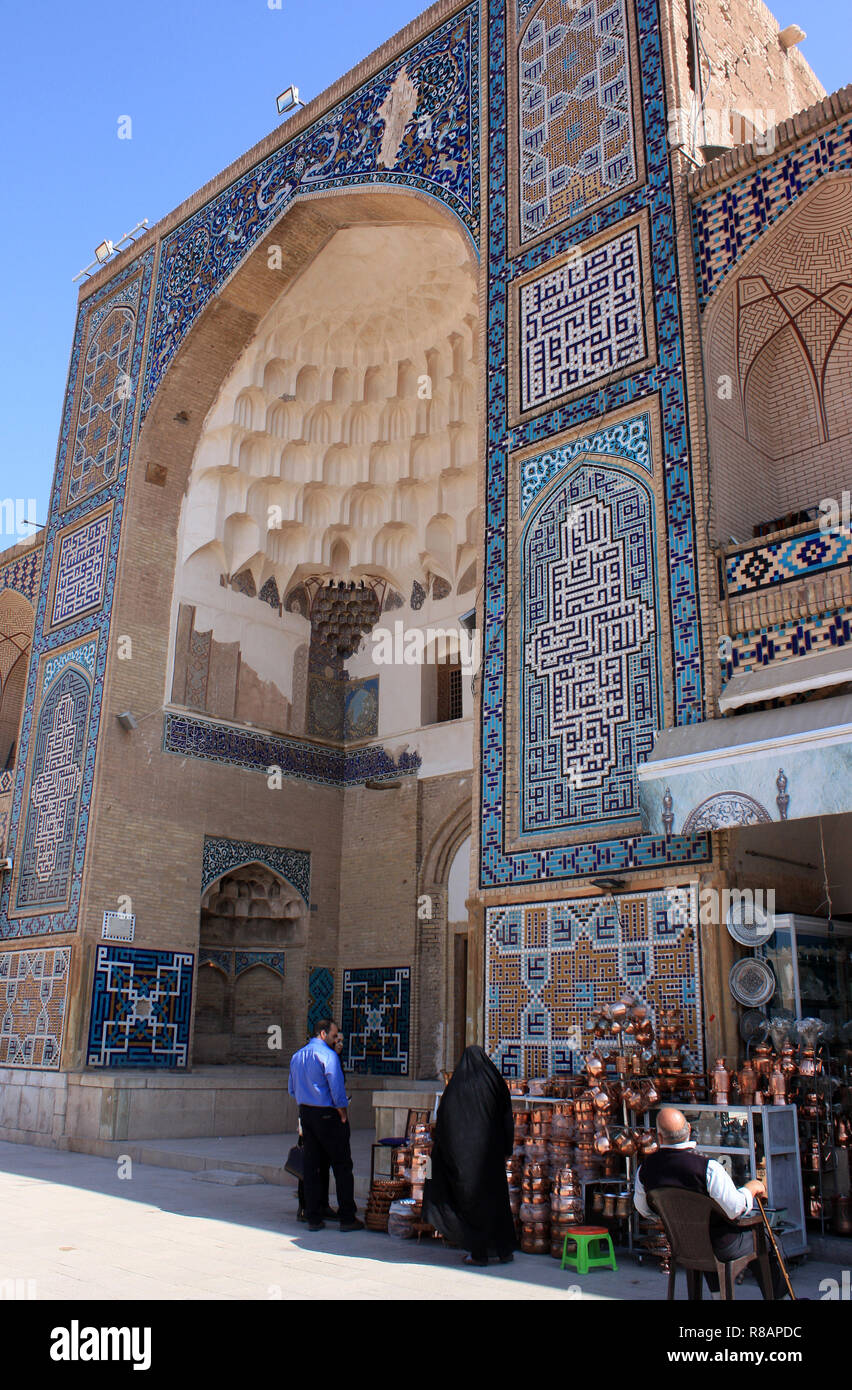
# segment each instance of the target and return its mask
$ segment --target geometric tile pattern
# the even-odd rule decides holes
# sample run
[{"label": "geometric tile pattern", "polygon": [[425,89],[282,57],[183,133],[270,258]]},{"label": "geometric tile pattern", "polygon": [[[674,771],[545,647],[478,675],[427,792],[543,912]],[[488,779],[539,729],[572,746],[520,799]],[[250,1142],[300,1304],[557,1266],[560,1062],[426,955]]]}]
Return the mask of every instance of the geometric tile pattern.
[{"label": "geometric tile pattern", "polygon": [[291,884],[300,894],[308,906],[310,901],[310,852],[289,849],[221,838],[205,837],[203,851],[202,884],[202,895],[211,884],[233,869],[254,863],[263,864]]},{"label": "geometric tile pattern", "polygon": [[419,753],[402,751],[395,762],[380,743],[351,751],[307,744],[292,739],[237,729],[194,716],[167,714],[165,721],[163,748],[168,752],[262,772],[266,776],[271,767],[279,768],[283,776],[335,786],[353,785],[370,780],[390,780],[403,774],[416,772],[422,762]]},{"label": "geometric tile pattern", "polygon": [[261,966],[270,970],[284,978],[285,972],[285,957],[284,952],[259,951],[234,951],[234,972],[235,978],[255,966]]},{"label": "geometric tile pattern", "polygon": [[[46,672],[43,687],[47,692],[39,712],[31,758],[29,802],[19,854],[20,866],[15,902],[16,910],[62,908],[68,895],[76,837],[79,796],[83,778],[83,765],[91,699],[91,684],[87,674],[76,661],[72,665],[66,662],[49,685]],[[62,654],[78,659],[78,651]]]},{"label": "geometric tile pattern", "polygon": [[111,514],[104,513],[65,535],[61,541],[51,625],[63,623],[99,607],[102,603],[106,572],[106,563],[111,524]]},{"label": "geometric tile pattern", "polygon": [[344,1036],[344,1068],[360,1074],[391,1075],[407,1075],[409,1067],[410,1002],[410,982],[411,972],[409,967],[382,967],[343,971],[342,1031]]},{"label": "geometric tile pattern", "polygon": [[326,967],[316,966],[310,969],[308,983],[308,1003],[307,1022],[308,1036],[312,1037],[319,1021],[333,1016],[334,972]]},{"label": "geometric tile pattern", "polygon": [[726,679],[737,673],[745,673],[796,657],[840,649],[852,643],[852,609],[842,608],[836,611],[771,625],[767,628],[733,635],[731,658],[723,669]]},{"label": "geometric tile pattern", "polygon": [[[117,567],[125,488],[154,260],[152,248],[118,272],[79,306],[60,429],[56,472],[44,536],[43,561],[20,743],[29,752],[16,769],[7,851],[23,865],[22,839],[31,804],[25,800],[43,702],[70,662],[91,676],[91,707],[79,762],[82,775],[76,808],[70,806],[65,841],[57,850],[57,862],[70,850],[70,874],[62,901],[19,916],[12,895],[18,874],[6,876],[0,888],[0,940],[76,931],[107,656],[107,639]],[[92,508],[112,502],[113,523],[105,558],[103,597],[100,609],[68,618],[60,628],[52,629],[52,575],[56,572],[62,538],[79,524],[91,519]],[[98,419],[111,435],[121,407],[121,422],[117,440],[101,441],[102,458],[86,453],[96,463],[75,479],[74,501],[65,495],[70,482],[75,445],[85,440],[93,445]],[[126,314],[115,310],[132,312],[137,326],[127,359],[120,343],[106,344]],[[82,407],[86,420],[78,439],[78,407]],[[68,655],[68,643],[81,643]],[[97,497],[88,487],[100,487]]]},{"label": "geometric tile pattern", "polygon": [[696,915],[665,891],[608,898],[589,898],[489,908],[486,912],[486,1049],[505,1077],[529,1078],[581,1071],[585,1054],[594,1046],[591,1015],[596,1006],[614,1002],[627,991],[641,998],[655,1023],[662,1009],[675,1009],[683,1025],[690,1069],[703,1070],[700,964]]},{"label": "geometric tile pattern", "polygon": [[96,950],[87,1059],[87,1065],[111,1068],[147,1068],[170,1069],[186,1067],[188,1051],[194,956],[186,952],[139,950],[126,946],[98,944]]},{"label": "geometric tile pattern", "polygon": [[523,286],[520,291],[521,411],[526,411],[594,381],[646,356],[642,300],[642,275],[638,230],[634,228]]},{"label": "geometric tile pattern", "polygon": [[765,230],[770,226],[825,173],[852,168],[852,118],[847,115],[834,126],[787,150],[774,160],[762,161],[755,171],[736,181],[714,189],[692,204],[695,257],[701,308]]},{"label": "geometric tile pattern", "polygon": [[525,31],[519,54],[519,91],[521,182],[521,233],[523,241],[578,215],[636,181],[636,167],[625,9],[625,0],[547,0]]},{"label": "geometric tile pattern", "polygon": [[[519,561],[508,543],[506,511],[510,480],[521,464],[511,456],[517,450],[546,452],[552,435],[606,429],[607,416],[655,398],[660,418],[660,470],[665,493],[667,567],[673,663],[673,723],[687,724],[704,718],[704,687],[689,430],[686,414],[679,275],[674,236],[675,219],[659,11],[655,0],[636,0],[633,9],[643,105],[645,183],[610,197],[567,228],[554,229],[549,239],[512,256],[509,251],[506,65],[504,61],[506,7],[502,0],[489,0],[489,149],[488,296],[483,331],[487,362],[484,618],[481,735],[481,818],[479,880],[483,887],[562,881],[598,874],[707,862],[711,852],[707,835],[660,837],[650,835],[603,839],[592,834],[584,841],[510,852],[506,845],[507,824],[505,756],[506,618],[521,587]],[[505,358],[513,280],[545,270],[547,263],[600,233],[615,234],[645,209],[649,222],[650,283],[646,286],[647,341],[656,341],[658,362],[596,383],[590,390],[523,423],[509,427],[509,394]]]},{"label": "geometric tile pattern", "polygon": [[650,755],[659,720],[653,498],[648,490],[622,473],[589,464],[574,468],[554,492],[549,493],[525,532],[523,567],[524,621],[521,639],[522,703],[522,834],[538,834],[628,819],[639,815],[636,766]]},{"label": "geometric tile pattern", "polygon": [[41,570],[42,551],[40,546],[0,567],[0,591],[11,589],[22,594],[30,603],[35,604]]},{"label": "geometric tile pattern", "polygon": [[457,216],[476,245],[479,217],[479,3],[452,16],[311,125],[245,173],[163,239],[143,402],[143,415],[174,354],[193,321],[228,275],[297,196],[339,187],[390,184],[412,188],[440,201]]},{"label": "geometric tile pattern", "polygon": [[801,533],[794,537],[755,545],[725,558],[724,565],[725,589],[730,596],[761,590],[795,579],[852,564],[852,534],[846,527],[833,531],[822,531],[816,526],[812,531]]},{"label": "geometric tile pattern", "polygon": [[55,1069],[59,1067],[65,1015],[70,958],[70,947],[0,953],[0,1065]]},{"label": "geometric tile pattern", "polygon": [[521,464],[520,512],[522,516],[536,496],[557,472],[564,468],[576,458],[591,453],[626,459],[640,466],[650,474],[652,469],[650,418],[647,414],[641,414],[528,459]]},{"label": "geometric tile pattern", "polygon": [[98,491],[115,476],[129,392],[129,372],[136,322],[132,308],[117,306],[109,314],[93,336],[86,355],[76,434],[66,493],[66,505],[71,505]]}]

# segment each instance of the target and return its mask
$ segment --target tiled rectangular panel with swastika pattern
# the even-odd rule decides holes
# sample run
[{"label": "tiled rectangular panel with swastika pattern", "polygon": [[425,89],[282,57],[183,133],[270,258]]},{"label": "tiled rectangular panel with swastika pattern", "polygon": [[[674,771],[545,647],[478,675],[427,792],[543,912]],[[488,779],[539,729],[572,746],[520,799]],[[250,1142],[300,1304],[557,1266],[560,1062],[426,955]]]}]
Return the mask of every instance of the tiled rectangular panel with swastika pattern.
[{"label": "tiled rectangular panel with swastika pattern", "polygon": [[584,386],[645,357],[647,352],[642,303],[642,273],[638,228],[633,229],[571,260],[520,287],[521,411],[528,410]]},{"label": "tiled rectangular panel with swastika pattern", "polygon": [[645,1002],[655,1023],[661,1010],[674,1009],[683,1024],[689,1069],[704,1069],[698,935],[691,913],[664,891],[649,894],[494,907],[486,911],[486,1048],[505,1077],[527,1078],[579,1072],[593,1043],[591,1013],[594,1008],[630,993]]},{"label": "tiled rectangular panel with swastika pattern", "polygon": [[343,1069],[361,1073],[384,1075],[407,1075],[409,1067],[411,967],[378,967],[344,970],[343,981],[342,1025],[344,1039]]},{"label": "tiled rectangular panel with swastika pattern", "polygon": [[141,950],[125,946],[99,944],[96,948],[87,1060],[89,1066],[113,1068],[182,1068],[187,1066],[194,962],[194,955],[184,952]]}]

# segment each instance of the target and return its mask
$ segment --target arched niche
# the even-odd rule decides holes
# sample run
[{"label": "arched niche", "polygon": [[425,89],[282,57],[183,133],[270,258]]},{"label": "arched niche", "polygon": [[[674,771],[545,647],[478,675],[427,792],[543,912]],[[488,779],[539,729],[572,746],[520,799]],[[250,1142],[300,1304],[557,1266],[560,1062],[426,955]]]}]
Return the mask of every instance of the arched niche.
[{"label": "arched niche", "polygon": [[[478,266],[467,236],[444,206],[426,197],[391,189],[366,193],[344,191],[296,202],[199,316],[174,358],[143,420],[131,506],[131,527],[145,478],[166,470],[166,498],[178,537],[169,607],[170,654],[165,679],[167,700],[221,718],[292,733],[312,732],[293,690],[298,652],[312,641],[307,617],[263,600],[261,587],[273,580],[280,597],[307,577],[386,578],[404,595],[426,581],[427,527],[449,511],[462,539],[476,514],[476,450],[458,443],[479,433],[475,417],[448,428],[423,410],[452,393],[455,410],[475,410],[478,378]],[[415,518],[400,527],[401,491],[422,474],[433,494]],[[442,542],[442,567],[455,586],[458,547],[443,528],[432,529]],[[166,602],[158,567],[149,611],[162,624]],[[370,491],[370,505],[352,505],[357,491]],[[232,582],[250,569],[252,585]],[[423,436],[435,438],[432,452],[422,449]],[[280,248],[280,261],[267,255],[271,243]]]},{"label": "arched niche", "polygon": [[852,409],[848,387],[852,357],[852,278],[847,269],[852,249],[852,175],[837,174],[824,177],[771,226],[727,277],[706,310],[703,332],[715,538],[725,544],[744,541],[793,524],[825,497],[840,498],[848,482],[848,459],[852,434]]},{"label": "arched niche", "polygon": [[25,699],[29,656],[32,640],[34,617],[32,605],[23,595],[11,589],[0,592],[0,773],[14,767],[19,727]]}]

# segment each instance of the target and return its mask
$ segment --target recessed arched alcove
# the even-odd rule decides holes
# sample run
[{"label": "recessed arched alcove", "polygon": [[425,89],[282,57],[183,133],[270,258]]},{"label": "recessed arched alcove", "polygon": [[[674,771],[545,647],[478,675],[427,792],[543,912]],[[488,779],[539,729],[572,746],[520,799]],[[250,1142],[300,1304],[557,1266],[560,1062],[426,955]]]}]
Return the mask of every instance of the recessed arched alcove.
[{"label": "recessed arched alcove", "polygon": [[804,521],[826,496],[839,499],[848,484],[848,462],[852,421],[848,385],[852,354],[852,281],[843,269],[852,251],[852,176],[841,174],[825,177],[795,202],[730,273],[712,300],[703,326],[715,536],[724,543],[739,542]]},{"label": "recessed arched alcove", "polygon": [[199,940],[200,956],[193,1053],[195,1063],[248,1063],[254,1065],[279,1065],[302,1040],[303,1021],[299,1005],[304,987],[304,951],[307,935],[305,902],[297,889],[265,865],[255,862],[230,870],[209,886],[202,896]]}]

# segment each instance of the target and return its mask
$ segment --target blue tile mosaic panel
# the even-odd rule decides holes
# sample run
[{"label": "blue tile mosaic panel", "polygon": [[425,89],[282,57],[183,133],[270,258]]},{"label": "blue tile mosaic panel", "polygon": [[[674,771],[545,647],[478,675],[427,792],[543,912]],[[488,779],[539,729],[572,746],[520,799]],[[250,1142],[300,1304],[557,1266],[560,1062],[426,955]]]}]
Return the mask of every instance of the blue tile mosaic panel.
[{"label": "blue tile mosaic panel", "polygon": [[92,333],[85,357],[76,431],[65,496],[66,506],[78,503],[113,480],[117,471],[130,391],[130,374],[137,315],[127,301],[138,302],[139,280],[128,287]]},{"label": "blue tile mosaic panel", "polygon": [[309,970],[307,1026],[308,1038],[312,1037],[320,1020],[333,1017],[334,973],[328,967],[314,966]]},{"label": "blue tile mosaic panel", "polygon": [[0,953],[0,1065],[42,1069],[59,1068],[64,1027],[71,951],[69,947]]},{"label": "blue tile mosaic panel", "polygon": [[519,662],[522,690],[520,779],[523,789],[520,820],[522,836],[630,820],[640,816],[636,766],[649,756],[660,721],[660,684],[657,634],[656,553],[653,494],[625,473],[588,463],[572,469],[531,518],[523,539],[523,616]]},{"label": "blue tile mosaic panel", "polygon": [[520,290],[521,412],[536,408],[647,357],[647,346],[644,326],[642,270],[638,227],[633,228],[524,284]]},{"label": "blue tile mosaic panel", "polygon": [[187,1066],[190,1026],[194,955],[185,952],[141,950],[124,946],[98,944],[96,950],[87,1058],[87,1064],[92,1067],[177,1069]]},{"label": "blue tile mosaic panel", "polygon": [[520,202],[522,239],[527,240],[584,212],[633,183],[637,173],[625,0],[546,0],[524,31],[518,59],[521,183]]},{"label": "blue tile mosaic panel", "polygon": [[370,780],[387,780],[418,771],[422,761],[419,753],[403,751],[395,761],[380,744],[349,751],[305,743],[281,736],[269,735],[222,725],[201,717],[167,714],[164,723],[163,750],[185,757],[190,756],[267,774],[270,768],[279,768],[283,776],[334,786],[354,785]]},{"label": "blue tile mosaic panel", "polygon": [[724,586],[729,597],[754,592],[817,573],[852,565],[852,532],[847,526],[824,531],[816,527],[811,531],[790,538],[756,544],[725,559]]},{"label": "blue tile mosaic panel", "polygon": [[42,550],[37,547],[0,567],[0,592],[10,589],[22,594],[33,606],[36,600],[41,570]]},{"label": "blue tile mosaic panel", "polygon": [[654,1023],[663,1009],[675,1009],[683,1026],[690,1070],[703,1070],[702,1001],[697,922],[676,894],[664,892],[593,899],[587,898],[490,908],[486,912],[486,1049],[506,1078],[528,1078],[580,1072],[585,1055],[594,1045],[590,1013],[599,1005],[614,1002],[626,992],[643,1000]]},{"label": "blue tile mosaic panel", "polygon": [[310,852],[222,838],[205,836],[203,850],[202,879],[202,894],[218,879],[230,871],[251,863],[261,863],[285,879],[300,893],[306,905],[310,906],[310,882],[311,860]]},{"label": "blue tile mosaic panel", "polygon": [[[80,304],[75,331],[42,559],[20,557],[34,587],[41,562],[31,658],[20,743],[29,753],[17,765],[6,850],[27,870],[26,905],[17,906],[18,872],[0,887],[0,940],[76,930],[107,655],[107,639],[116,574],[126,479],[142,364],[143,343],[154,257],[151,248]],[[43,879],[37,887],[32,832],[26,851],[22,842],[31,812],[30,791],[46,769],[30,775],[41,733],[40,758],[44,759],[47,731],[39,726],[48,687],[74,658],[69,649],[77,642],[91,682],[90,707],[82,748],[74,748],[66,769],[71,780],[80,772],[77,803],[67,795],[69,783],[59,775],[65,764],[57,725],[50,755],[51,772],[39,783],[43,831],[56,846],[55,868],[70,865],[65,897],[47,902]],[[72,585],[59,594],[63,624],[52,631],[53,606],[48,610],[52,574],[58,565],[61,540],[112,501],[112,524],[103,559],[79,571],[89,587],[87,602],[102,581],[102,603],[86,613],[73,612]],[[127,345],[128,314],[133,320],[133,332]],[[40,859],[44,870],[50,850]],[[70,731],[61,737],[70,743]]]},{"label": "blue tile mosaic panel", "polygon": [[777,158],[762,160],[753,172],[713,189],[693,202],[692,213],[699,300],[702,308],[764,231],[776,221],[821,177],[830,172],[852,169],[852,117],[846,116],[834,125],[780,153]]},{"label": "blue tile mosaic panel", "polygon": [[411,972],[409,967],[382,967],[356,970],[347,968],[343,974],[342,1029],[344,1040],[343,1068],[361,1074],[390,1075],[407,1075],[409,1068],[410,997]]},{"label": "blue tile mosaic panel", "polygon": [[[693,494],[686,410],[673,198],[659,14],[655,0],[637,0],[633,9],[642,88],[644,159],[638,159],[639,130],[631,130],[630,159],[618,188],[604,183],[594,209],[575,194],[590,195],[580,179],[558,207],[556,194],[545,196],[544,220],[549,236],[541,237],[541,223],[528,248],[514,258],[509,253],[510,189],[507,158],[506,13],[502,0],[489,0],[489,174],[488,297],[485,330],[488,373],[485,598],[481,721],[482,790],[479,880],[482,887],[557,881],[622,870],[657,869],[669,864],[706,862],[711,854],[708,836],[598,838],[528,851],[506,852],[505,762],[506,614],[519,585],[518,556],[507,566],[507,510],[511,469],[523,466],[510,455],[540,444],[542,457],[553,434],[606,431],[606,417],[635,403],[638,417],[642,401],[655,397],[659,408],[661,473],[664,484],[670,590],[669,613],[674,661],[673,686],[674,723],[685,724],[705,717]],[[647,209],[651,271],[646,313],[652,315],[659,362],[598,382],[596,388],[510,428],[505,349],[512,281],[538,270],[600,233],[612,230]],[[624,32],[626,50],[621,61],[612,43],[613,74],[620,60],[629,74],[624,7],[547,2],[532,17],[527,31],[540,22],[544,47],[551,29],[554,55],[570,51],[570,39],[556,32],[561,23],[590,21],[595,44],[608,41],[593,25],[611,12],[614,41]],[[557,63],[547,80],[547,92],[564,92],[573,74]],[[590,122],[587,149],[593,149],[607,117]],[[540,482],[530,473],[524,503],[529,506]],[[613,107],[633,114],[628,91]],[[531,87],[543,84],[546,66],[530,75]],[[535,102],[529,116],[521,115],[522,127],[535,126]],[[591,60],[581,66],[583,76],[601,72]],[[543,56],[528,52],[531,63],[544,62]]]},{"label": "blue tile mosaic panel", "polygon": [[105,512],[67,533],[61,540],[51,620],[52,626],[58,626],[99,608],[103,600],[108,550],[111,527],[111,513]]},{"label": "blue tile mosaic panel", "polygon": [[31,780],[15,879],[15,908],[20,911],[62,909],[67,905],[73,872],[78,810],[84,778],[85,755],[94,673],[96,643],[91,641],[76,649],[66,650],[43,666],[41,703],[30,749]]},{"label": "blue tile mosaic panel", "polygon": [[456,215],[476,246],[479,218],[479,6],[477,2],[447,20],[318,120],[253,167],[163,240],[157,285],[155,314],[145,382],[143,414],[190,325],[224,280],[297,197],[349,186],[395,185],[420,191],[440,201]]}]

